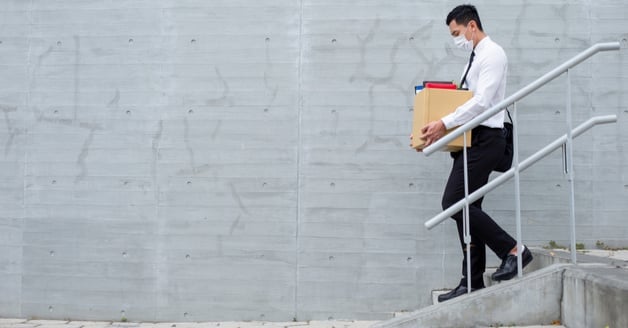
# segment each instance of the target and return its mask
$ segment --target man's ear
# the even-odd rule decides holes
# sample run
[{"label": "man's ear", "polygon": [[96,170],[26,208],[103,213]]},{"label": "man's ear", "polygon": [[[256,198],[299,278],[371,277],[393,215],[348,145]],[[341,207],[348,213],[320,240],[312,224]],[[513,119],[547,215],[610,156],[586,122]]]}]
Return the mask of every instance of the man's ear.
[{"label": "man's ear", "polygon": [[473,30],[477,30],[477,22],[476,24],[475,20],[470,20],[468,24],[467,24],[469,28],[471,28]]}]

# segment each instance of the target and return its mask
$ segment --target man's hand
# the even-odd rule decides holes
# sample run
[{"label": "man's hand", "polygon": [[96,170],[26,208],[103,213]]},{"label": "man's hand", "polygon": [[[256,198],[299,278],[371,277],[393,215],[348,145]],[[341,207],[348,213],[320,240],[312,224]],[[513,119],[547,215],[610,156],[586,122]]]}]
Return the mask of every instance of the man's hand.
[{"label": "man's hand", "polygon": [[446,129],[444,124],[441,120],[437,120],[429,123],[421,129],[422,134],[421,138],[425,143],[424,148],[430,145],[436,141],[444,136],[446,132]]}]

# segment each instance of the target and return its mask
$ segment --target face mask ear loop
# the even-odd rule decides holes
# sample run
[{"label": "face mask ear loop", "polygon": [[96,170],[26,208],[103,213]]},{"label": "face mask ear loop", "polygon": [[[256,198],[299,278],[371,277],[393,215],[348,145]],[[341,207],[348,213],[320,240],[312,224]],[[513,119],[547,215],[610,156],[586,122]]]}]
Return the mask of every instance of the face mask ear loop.
[{"label": "face mask ear loop", "polygon": [[472,44],[475,44],[474,39],[474,35],[476,31],[476,29],[471,26],[471,23],[469,23],[468,26],[468,28],[472,28],[472,32],[471,36],[470,41],[474,43]]}]

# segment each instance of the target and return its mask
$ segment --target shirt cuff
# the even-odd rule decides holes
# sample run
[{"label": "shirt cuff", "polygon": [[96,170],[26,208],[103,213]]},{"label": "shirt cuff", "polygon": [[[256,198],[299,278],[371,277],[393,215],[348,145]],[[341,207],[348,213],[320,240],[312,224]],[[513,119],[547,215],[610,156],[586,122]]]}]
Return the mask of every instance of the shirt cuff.
[{"label": "shirt cuff", "polygon": [[454,124],[454,119],[453,114],[455,113],[451,113],[441,118],[441,120],[447,130],[448,130],[452,128]]}]

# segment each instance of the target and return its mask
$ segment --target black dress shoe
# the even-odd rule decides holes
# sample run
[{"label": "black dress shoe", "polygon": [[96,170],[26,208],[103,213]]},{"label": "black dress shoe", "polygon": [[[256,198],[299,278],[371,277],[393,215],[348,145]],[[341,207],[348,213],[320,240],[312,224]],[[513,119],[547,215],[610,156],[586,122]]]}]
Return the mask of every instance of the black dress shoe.
[{"label": "black dress shoe", "polygon": [[[454,289],[447,293],[439,295],[438,298],[438,303],[442,302],[467,294],[468,290],[467,286],[465,285],[459,285]],[[482,288],[474,288],[472,287],[471,291],[473,292],[478,290]]]},{"label": "black dress shoe", "polygon": [[[502,281],[511,279],[516,276],[518,272],[517,265],[517,256],[515,255],[509,254],[503,261],[500,266],[492,275],[492,280],[497,281]],[[533,257],[531,253],[525,245],[522,254],[522,267],[524,268],[532,261]]]}]

